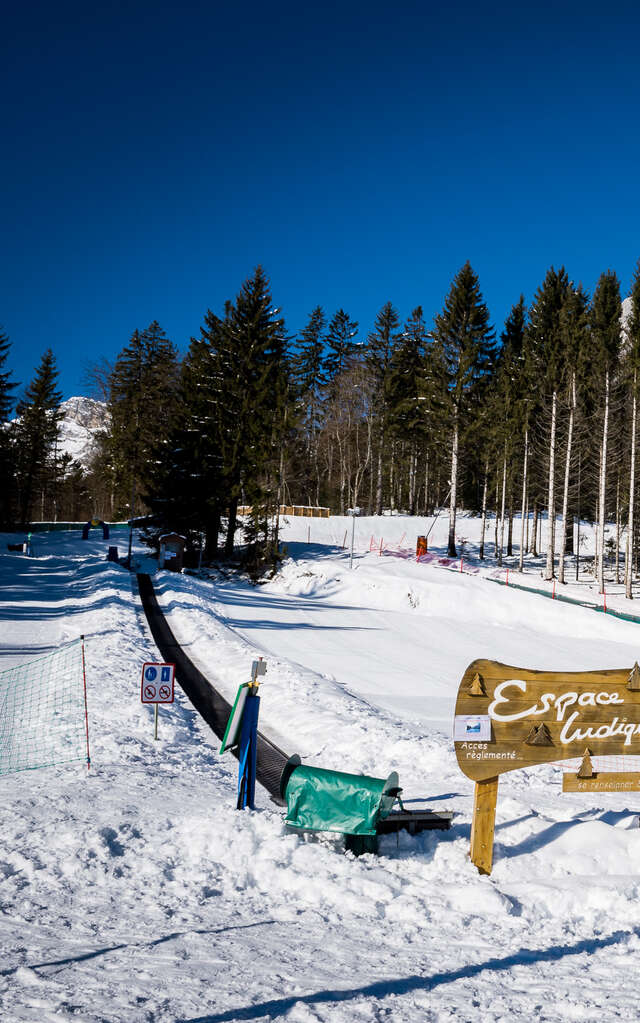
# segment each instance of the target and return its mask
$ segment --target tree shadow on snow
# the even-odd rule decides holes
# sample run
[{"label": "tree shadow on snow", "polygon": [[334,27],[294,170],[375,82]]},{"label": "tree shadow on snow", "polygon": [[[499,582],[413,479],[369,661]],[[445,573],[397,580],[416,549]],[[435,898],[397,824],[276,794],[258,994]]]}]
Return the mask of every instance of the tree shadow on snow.
[{"label": "tree shadow on snow", "polygon": [[401,996],[420,991],[427,992],[459,980],[473,979],[482,973],[507,971],[516,966],[526,966],[548,962],[553,963],[567,956],[590,954],[626,941],[633,936],[640,936],[640,927],[629,930],[619,930],[604,938],[588,938],[571,945],[557,945],[544,949],[522,949],[501,958],[493,958],[448,972],[441,972],[429,976],[411,975],[407,977],[382,980],[357,988],[319,990],[311,994],[272,999],[249,1006],[193,1018],[176,1020],[176,1023],[233,1023],[237,1021],[258,1019],[266,1016],[275,1018],[287,1013],[297,1004],[313,1006],[318,1003],[343,1003],[358,998],[385,998],[391,996]]},{"label": "tree shadow on snow", "polygon": [[214,929],[190,929],[183,931],[174,932],[156,939],[144,942],[122,943],[101,948],[77,955],[57,960],[31,964],[22,963],[6,969],[0,969],[0,976],[9,976],[22,967],[33,970],[43,969],[49,967],[62,967],[94,959],[114,951],[130,948],[142,949],[155,947],[174,940],[191,935],[210,935],[223,934],[229,931],[243,930],[266,925],[278,923],[276,920],[268,919],[245,924],[232,925]]},{"label": "tree shadow on snow", "polygon": [[[625,810],[623,811],[610,811],[593,814],[587,816],[583,813],[569,820],[554,822],[534,835],[528,835],[521,841],[513,845],[495,844],[496,858],[511,858],[532,853],[554,842],[573,827],[596,820],[613,826],[625,819],[630,819],[638,816],[637,811]],[[496,827],[496,831],[538,815],[534,813]]]}]

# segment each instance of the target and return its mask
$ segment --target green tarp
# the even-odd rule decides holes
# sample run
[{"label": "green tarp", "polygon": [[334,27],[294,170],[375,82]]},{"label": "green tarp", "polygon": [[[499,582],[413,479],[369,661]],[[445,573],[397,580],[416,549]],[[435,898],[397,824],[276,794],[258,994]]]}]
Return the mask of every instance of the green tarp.
[{"label": "green tarp", "polygon": [[398,774],[394,772],[386,779],[373,778],[300,765],[295,766],[286,783],[286,796],[288,811],[285,823],[289,826],[303,830],[328,831],[354,835],[376,835],[376,822],[387,816],[394,805],[398,788]]}]

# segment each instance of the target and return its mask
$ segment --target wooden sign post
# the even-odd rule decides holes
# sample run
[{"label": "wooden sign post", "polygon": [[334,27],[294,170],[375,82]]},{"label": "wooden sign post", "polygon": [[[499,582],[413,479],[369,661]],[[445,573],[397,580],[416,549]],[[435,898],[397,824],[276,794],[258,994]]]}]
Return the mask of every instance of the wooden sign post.
[{"label": "wooden sign post", "polygon": [[591,756],[640,756],[640,669],[636,663],[633,668],[583,672],[544,672],[514,667],[487,660],[476,660],[466,669],[460,685],[455,708],[454,737],[456,756],[461,769],[475,784],[470,857],[481,873],[490,874],[492,867],[494,828],[499,776],[507,772],[546,763],[582,758],[577,775],[565,775],[563,791],[640,791],[640,772],[594,772]]}]

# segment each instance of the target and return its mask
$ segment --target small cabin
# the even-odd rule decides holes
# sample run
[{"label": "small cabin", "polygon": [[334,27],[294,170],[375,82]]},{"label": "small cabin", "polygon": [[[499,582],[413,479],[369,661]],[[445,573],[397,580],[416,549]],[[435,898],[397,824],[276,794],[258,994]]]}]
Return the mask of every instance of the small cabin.
[{"label": "small cabin", "polygon": [[186,538],[176,533],[169,533],[159,537],[159,558],[158,565],[159,569],[164,569],[177,572],[181,572],[183,567],[184,555],[184,551]]}]

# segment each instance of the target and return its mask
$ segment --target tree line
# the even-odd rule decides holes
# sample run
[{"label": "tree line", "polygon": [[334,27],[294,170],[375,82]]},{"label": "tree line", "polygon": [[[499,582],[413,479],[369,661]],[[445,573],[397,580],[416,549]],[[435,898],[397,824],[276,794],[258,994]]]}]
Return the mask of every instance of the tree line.
[{"label": "tree line", "polygon": [[[4,419],[0,455],[7,484],[0,509],[4,522],[28,522],[35,512],[85,504],[85,513],[109,519],[151,514],[159,529],[177,529],[209,559],[234,553],[240,505],[252,507],[250,520],[242,519],[246,556],[258,563],[278,556],[278,507],[283,504],[322,505],[339,514],[356,507],[374,515],[388,509],[423,515],[445,506],[449,515],[448,555],[457,556],[456,518],[460,507],[481,515],[481,558],[491,545],[498,563],[516,551],[520,570],[527,554],[545,556],[544,576],[565,581],[567,553],[581,554],[573,520],[595,523],[596,553],[593,568],[602,590],[607,559],[630,597],[637,559],[636,460],[640,347],[640,262],[635,273],[624,320],[619,280],[612,270],[602,273],[591,296],[562,269],[549,268],[528,308],[520,295],[497,336],[474,269],[468,262],[455,275],[441,309],[430,323],[419,305],[403,324],[392,302],[384,303],[367,335],[342,307],[331,315],[315,306],[299,336],[289,337],[263,268],[258,267],[221,311],[207,311],[183,358],[157,322],[134,332],[114,362],[93,366],[92,376],[106,402],[108,417],[92,467],[85,472],[55,454],[59,398],[54,357],[49,350],[17,407],[17,420],[7,424],[14,386],[6,369],[10,339],[0,334],[0,413]],[[542,518],[548,523],[546,549],[539,549]]]}]

